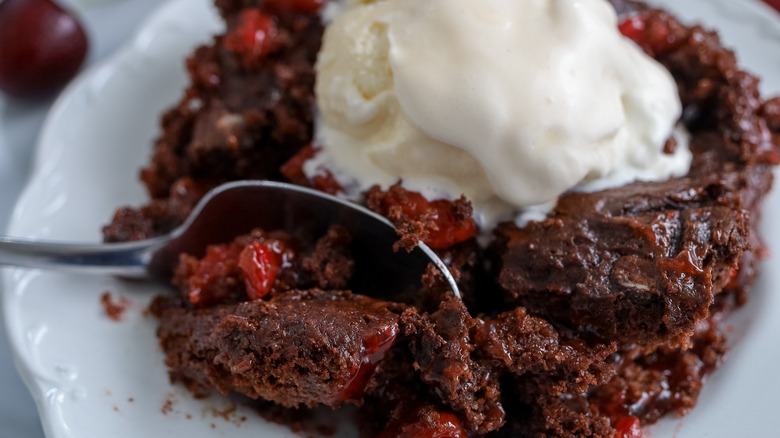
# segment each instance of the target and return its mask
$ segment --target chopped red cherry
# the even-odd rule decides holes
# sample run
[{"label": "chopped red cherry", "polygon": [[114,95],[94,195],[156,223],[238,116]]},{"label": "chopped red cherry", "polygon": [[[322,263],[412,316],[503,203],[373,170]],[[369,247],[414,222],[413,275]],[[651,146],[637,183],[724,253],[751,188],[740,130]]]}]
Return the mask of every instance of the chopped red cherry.
[{"label": "chopped red cherry", "polygon": [[22,98],[40,97],[53,92],[65,85],[77,72],[86,57],[88,46],[87,36],[78,20],[51,0],[0,0],[0,89],[12,96]]},{"label": "chopped red cherry", "polygon": [[316,13],[323,7],[327,0],[266,0],[264,4],[265,7],[270,10],[289,11],[308,13]]},{"label": "chopped red cherry", "polygon": [[239,257],[239,266],[243,273],[244,279],[246,284],[247,294],[251,300],[259,299],[268,294],[277,276],[280,266],[279,262],[275,253],[264,244],[259,242],[253,242],[246,246],[242,251]]},{"label": "chopped red cherry", "polygon": [[284,277],[277,280],[283,268],[290,266],[296,255],[293,242],[286,233],[276,232],[269,234],[257,229],[248,234],[237,237],[234,241],[226,244],[212,245],[207,248],[205,256],[199,259],[189,255],[182,255],[173,282],[182,288],[189,301],[195,306],[202,307],[228,302],[235,302],[259,299],[266,295],[274,287],[290,288],[290,284],[285,283]]},{"label": "chopped red cherry", "polygon": [[674,27],[672,22],[666,14],[655,12],[641,13],[631,15],[619,24],[619,29],[622,34],[635,42],[652,55],[662,54],[674,48],[676,44],[677,35],[673,31]]},{"label": "chopped red cherry", "polygon": [[222,280],[233,275],[237,272],[237,264],[240,246],[233,244],[228,245],[214,245],[208,247],[205,257],[197,261],[189,279],[189,292],[188,297],[191,303],[197,305],[206,305],[224,300],[223,293]]},{"label": "chopped red cherry", "polygon": [[317,151],[310,143],[299,151],[284,164],[280,168],[281,173],[292,183],[300,185],[308,185],[308,181],[303,170],[304,163],[316,155]]},{"label": "chopped red cherry", "polygon": [[459,420],[454,414],[446,412],[437,412],[438,420],[433,422],[425,421],[420,418],[407,422],[397,422],[392,424],[380,434],[378,438],[467,438],[468,436],[464,430]]},{"label": "chopped red cherry", "polygon": [[616,431],[614,438],[642,438],[642,433],[639,419],[636,417],[625,417],[620,419],[617,423],[615,427]]},{"label": "chopped red cherry", "polygon": [[343,389],[333,396],[333,404],[344,402],[360,400],[371,377],[376,368],[383,359],[388,351],[392,346],[399,332],[398,325],[391,325],[381,332],[364,340],[361,354],[362,360],[352,375],[352,378],[344,385]]},{"label": "chopped red cherry", "polygon": [[312,158],[318,153],[319,149],[310,144],[300,150],[300,151],[281,166],[280,171],[288,180],[294,184],[311,187],[329,194],[334,194],[343,193],[344,189],[330,172],[326,171],[322,174],[314,176],[311,180],[304,174],[303,167],[306,161]]},{"label": "chopped red cherry", "polygon": [[473,237],[477,229],[475,223],[471,217],[457,218],[453,202],[446,200],[429,201],[419,193],[406,190],[396,186],[387,191],[382,199],[379,213],[388,216],[392,216],[392,209],[400,209],[401,214],[408,220],[419,220],[425,223],[428,234],[424,240],[425,244],[432,248],[446,248]]},{"label": "chopped red cherry", "polygon": [[644,33],[645,27],[645,19],[643,15],[635,14],[630,16],[619,25],[619,30],[623,35],[636,42],[639,42]]},{"label": "chopped red cherry", "polygon": [[224,45],[226,49],[240,55],[245,65],[251,65],[264,57],[274,49],[274,39],[278,32],[276,24],[271,16],[265,14],[258,9],[254,8],[241,10],[237,27],[227,34],[224,39]]},{"label": "chopped red cherry", "polygon": [[446,248],[463,241],[467,240],[475,235],[477,228],[472,218],[466,218],[462,220],[457,220],[452,210],[452,205],[449,201],[443,200],[436,200],[430,204],[436,213],[433,217],[437,228],[436,230],[431,230],[427,239],[425,239],[425,243],[433,248]]},{"label": "chopped red cherry", "polygon": [[334,195],[339,193],[343,193],[344,191],[343,187],[336,180],[330,172],[326,172],[325,174],[315,176],[312,181],[312,184],[314,188],[323,192]]}]

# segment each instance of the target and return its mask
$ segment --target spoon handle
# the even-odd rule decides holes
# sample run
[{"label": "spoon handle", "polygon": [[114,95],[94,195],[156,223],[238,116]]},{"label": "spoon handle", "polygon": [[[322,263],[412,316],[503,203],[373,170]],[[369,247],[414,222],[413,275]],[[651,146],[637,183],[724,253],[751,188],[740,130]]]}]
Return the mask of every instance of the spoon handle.
[{"label": "spoon handle", "polygon": [[146,270],[154,252],[168,240],[160,238],[128,243],[82,244],[15,238],[0,235],[0,265],[45,269],[51,269],[75,272],[108,275],[116,275],[132,278],[145,278],[150,276]]}]

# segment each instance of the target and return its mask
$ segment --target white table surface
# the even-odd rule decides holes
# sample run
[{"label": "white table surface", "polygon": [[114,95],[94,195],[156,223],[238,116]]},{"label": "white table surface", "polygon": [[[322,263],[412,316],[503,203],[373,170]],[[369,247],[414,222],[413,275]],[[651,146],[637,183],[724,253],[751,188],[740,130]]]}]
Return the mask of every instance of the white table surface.
[{"label": "white table surface", "polygon": [[[54,98],[35,102],[12,100],[0,95],[0,230],[5,230],[14,204],[27,179],[38,132]],[[159,4],[159,0],[58,0],[80,14],[88,34],[91,45],[86,65],[99,63],[130,37],[141,22],[155,6]],[[0,324],[0,438],[39,438],[44,436],[33,400],[17,373],[11,356],[2,324]]]}]

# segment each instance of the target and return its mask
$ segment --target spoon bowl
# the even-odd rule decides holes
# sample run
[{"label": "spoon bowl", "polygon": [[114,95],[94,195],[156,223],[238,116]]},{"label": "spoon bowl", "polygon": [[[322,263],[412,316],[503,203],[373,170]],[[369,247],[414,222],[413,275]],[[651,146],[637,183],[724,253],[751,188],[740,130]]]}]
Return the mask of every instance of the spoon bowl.
[{"label": "spoon bowl", "polygon": [[77,272],[169,281],[182,253],[202,257],[208,245],[228,242],[256,228],[268,230],[283,230],[305,241],[311,241],[324,234],[331,225],[341,225],[353,238],[349,249],[355,261],[355,282],[360,289],[370,287],[373,293],[395,295],[420,288],[422,277],[431,263],[442,273],[454,295],[460,298],[460,292],[447,267],[433,251],[420,241],[413,251],[395,251],[392,246],[399,239],[392,222],[362,206],[316,190],[290,184],[270,181],[238,181],[217,186],[203,197],[183,224],[168,234],[141,241],[123,243],[81,244],[29,240],[0,236],[0,265],[65,270]]}]

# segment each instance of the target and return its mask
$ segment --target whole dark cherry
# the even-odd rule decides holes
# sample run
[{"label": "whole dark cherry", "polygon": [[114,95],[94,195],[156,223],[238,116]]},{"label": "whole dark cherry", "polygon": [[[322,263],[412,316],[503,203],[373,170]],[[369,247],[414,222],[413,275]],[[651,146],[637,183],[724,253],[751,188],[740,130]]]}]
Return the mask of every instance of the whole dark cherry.
[{"label": "whole dark cherry", "polygon": [[765,0],[765,2],[774,8],[779,12],[780,12],[780,0]]},{"label": "whole dark cherry", "polygon": [[45,96],[58,90],[74,77],[84,60],[88,49],[87,36],[80,22],[70,13],[51,0],[0,0],[0,90],[11,96],[19,98],[32,98]]}]

